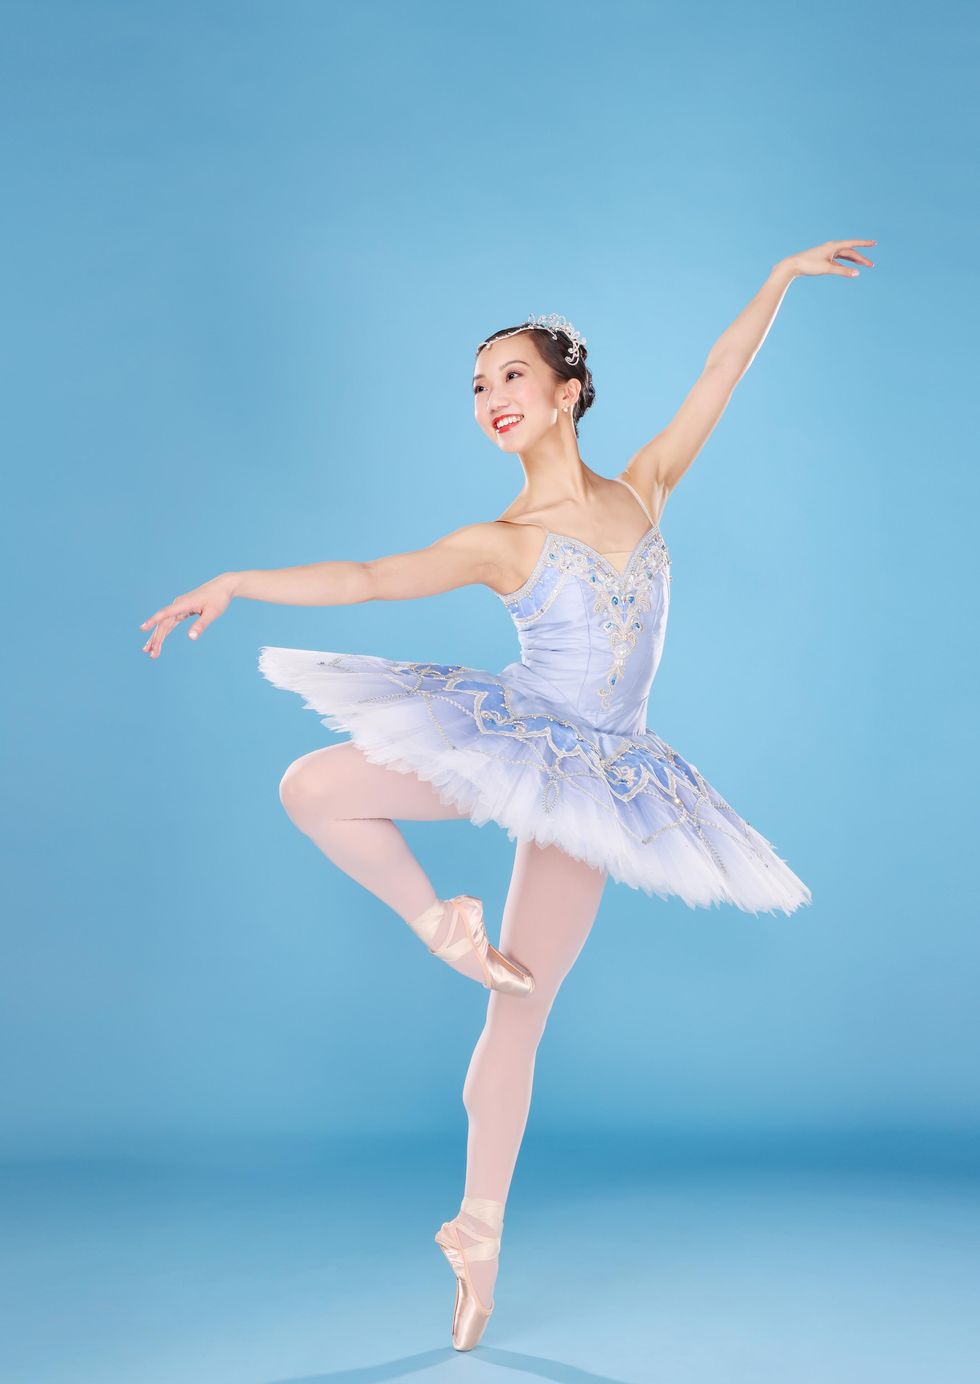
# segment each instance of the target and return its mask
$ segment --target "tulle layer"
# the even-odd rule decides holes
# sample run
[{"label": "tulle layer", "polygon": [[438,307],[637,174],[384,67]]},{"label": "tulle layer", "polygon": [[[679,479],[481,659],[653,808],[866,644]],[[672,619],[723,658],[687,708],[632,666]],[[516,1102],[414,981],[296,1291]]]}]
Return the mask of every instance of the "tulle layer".
[{"label": "tulle layer", "polygon": [[746,912],[791,912],[812,900],[810,891],[768,842],[723,799],[698,770],[650,730],[631,735],[601,731],[576,718],[573,707],[522,688],[520,676],[449,665],[395,661],[373,656],[263,646],[258,669],[275,686],[296,692],[330,729],[348,733],[371,761],[431,782],[442,800],[460,809],[478,826],[494,820],[513,839],[553,844],[625,884],[665,898],[678,895],[691,908],[729,903]]}]

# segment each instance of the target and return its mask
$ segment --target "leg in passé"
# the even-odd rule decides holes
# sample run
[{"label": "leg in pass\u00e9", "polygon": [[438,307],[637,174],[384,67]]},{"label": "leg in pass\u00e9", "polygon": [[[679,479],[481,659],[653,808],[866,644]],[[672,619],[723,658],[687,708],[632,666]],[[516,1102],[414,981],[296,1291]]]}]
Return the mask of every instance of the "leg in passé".
[{"label": "leg in pass\u00e9", "polygon": [[[280,783],[280,798],[291,820],[336,866],[394,910],[406,922],[411,924],[437,902],[437,895],[427,875],[393,820],[435,821],[460,819],[466,814],[441,800],[435,788],[415,775],[370,762],[353,740],[311,751],[289,765]],[[431,943],[433,947],[465,936],[462,923],[448,904]],[[475,954],[464,948],[464,954],[448,962],[454,969],[482,983],[483,972]]]},{"label": "leg in pass\u00e9", "polygon": [[[535,989],[529,996],[517,997],[494,993],[489,997],[486,1023],[474,1051],[464,1084],[463,1097],[469,1124],[464,1196],[478,1208],[482,1199],[489,1200],[501,1218],[529,1113],[536,1055],[552,1004],[564,979],[582,950],[598,911],[607,876],[555,848],[523,843],[518,846],[501,931],[501,950],[518,956],[535,977]],[[473,1260],[468,1266],[477,1292],[486,1307],[491,1306],[498,1259]],[[499,1226],[463,1210],[457,1222],[465,1246],[478,1238],[466,1230],[499,1233]]]}]

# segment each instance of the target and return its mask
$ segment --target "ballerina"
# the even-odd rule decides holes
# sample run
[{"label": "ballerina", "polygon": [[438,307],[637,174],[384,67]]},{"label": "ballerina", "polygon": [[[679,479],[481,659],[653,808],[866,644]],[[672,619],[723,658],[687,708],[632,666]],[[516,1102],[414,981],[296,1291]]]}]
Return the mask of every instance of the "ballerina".
[{"label": "ballerina", "polygon": [[[438,959],[490,991],[486,1019],[462,1089],[468,1122],[465,1186],[459,1212],[434,1235],[457,1280],[451,1334],[456,1350],[473,1349],[493,1312],[505,1207],[530,1107],[536,1053],[555,997],[588,938],[608,878],[697,908],[729,903],[744,911],[793,913],[812,893],[767,840],[731,806],[696,767],[646,726],[647,701],[664,649],[672,564],[659,524],[668,498],[709,437],[772,324],[789,284],[800,275],[858,275],[837,260],[872,265],[856,248],[874,240],[833,241],[778,261],[754,298],[713,345],[700,376],[671,421],[612,479],[597,474],[579,456],[577,425],[596,397],[584,337],[565,319],[551,313],[495,332],[477,345],[473,390],[476,422],[497,450],[519,458],[525,486],[500,518],[459,528],[423,549],[365,561],[326,561],[297,568],[224,572],[158,610],[141,624],[151,659],[180,620],[197,617],[188,634],[195,640],[237,597],[284,604],[325,606],[413,598],[482,583],[504,603],[516,626],[522,657],[497,673],[458,665],[397,661],[378,656],[262,646],[258,669],[274,685],[299,693],[327,726],[351,738],[301,755],[284,772],[278,791],[288,816],[328,859],[399,914]],[[499,824],[517,844],[497,948],[487,936],[481,901],[468,893],[440,899],[395,821],[462,819]]]}]

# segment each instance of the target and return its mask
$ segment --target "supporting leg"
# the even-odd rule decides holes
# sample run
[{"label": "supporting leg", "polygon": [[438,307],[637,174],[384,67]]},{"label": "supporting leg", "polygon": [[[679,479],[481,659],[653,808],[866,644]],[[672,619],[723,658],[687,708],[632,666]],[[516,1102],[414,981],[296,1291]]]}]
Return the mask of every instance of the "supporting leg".
[{"label": "supporting leg", "polygon": [[[520,998],[493,993],[489,998],[486,1024],[474,1049],[462,1095],[469,1119],[465,1197],[496,1202],[502,1216],[529,1113],[536,1054],[556,994],[583,947],[599,908],[606,876],[553,847],[519,844],[501,930],[501,949],[518,955],[535,977],[534,993]],[[483,1303],[490,1307],[498,1262],[496,1257],[472,1261],[469,1271]],[[458,1223],[465,1244],[467,1226],[484,1236],[495,1231],[491,1223],[463,1212]]]}]

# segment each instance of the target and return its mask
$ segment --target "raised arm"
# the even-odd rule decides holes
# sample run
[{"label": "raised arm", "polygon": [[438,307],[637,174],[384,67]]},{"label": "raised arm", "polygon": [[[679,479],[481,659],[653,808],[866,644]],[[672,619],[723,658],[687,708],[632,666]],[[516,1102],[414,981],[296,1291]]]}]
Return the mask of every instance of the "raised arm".
[{"label": "raised arm", "polygon": [[698,455],[725,410],[735,388],[748,369],[766,337],[791,282],[798,276],[824,274],[855,277],[860,271],[837,264],[836,258],[849,259],[871,267],[872,262],[852,247],[877,244],[874,240],[832,241],[777,262],[757,294],[711,347],[701,374],[669,423],[631,458],[622,476],[649,501],[652,513],[658,522],[670,493]]},{"label": "raised arm", "polygon": [[235,597],[292,605],[350,605],[375,600],[400,600],[432,595],[469,584],[482,583],[493,586],[506,578],[508,559],[506,527],[493,522],[466,526],[449,534],[425,548],[365,561],[330,561],[279,569],[257,569],[223,573],[166,605],[142,622],[141,630],[156,626],[142,651],[156,658],[165,638],[178,622],[193,615],[199,616],[187,634],[194,639],[224,611]]}]

